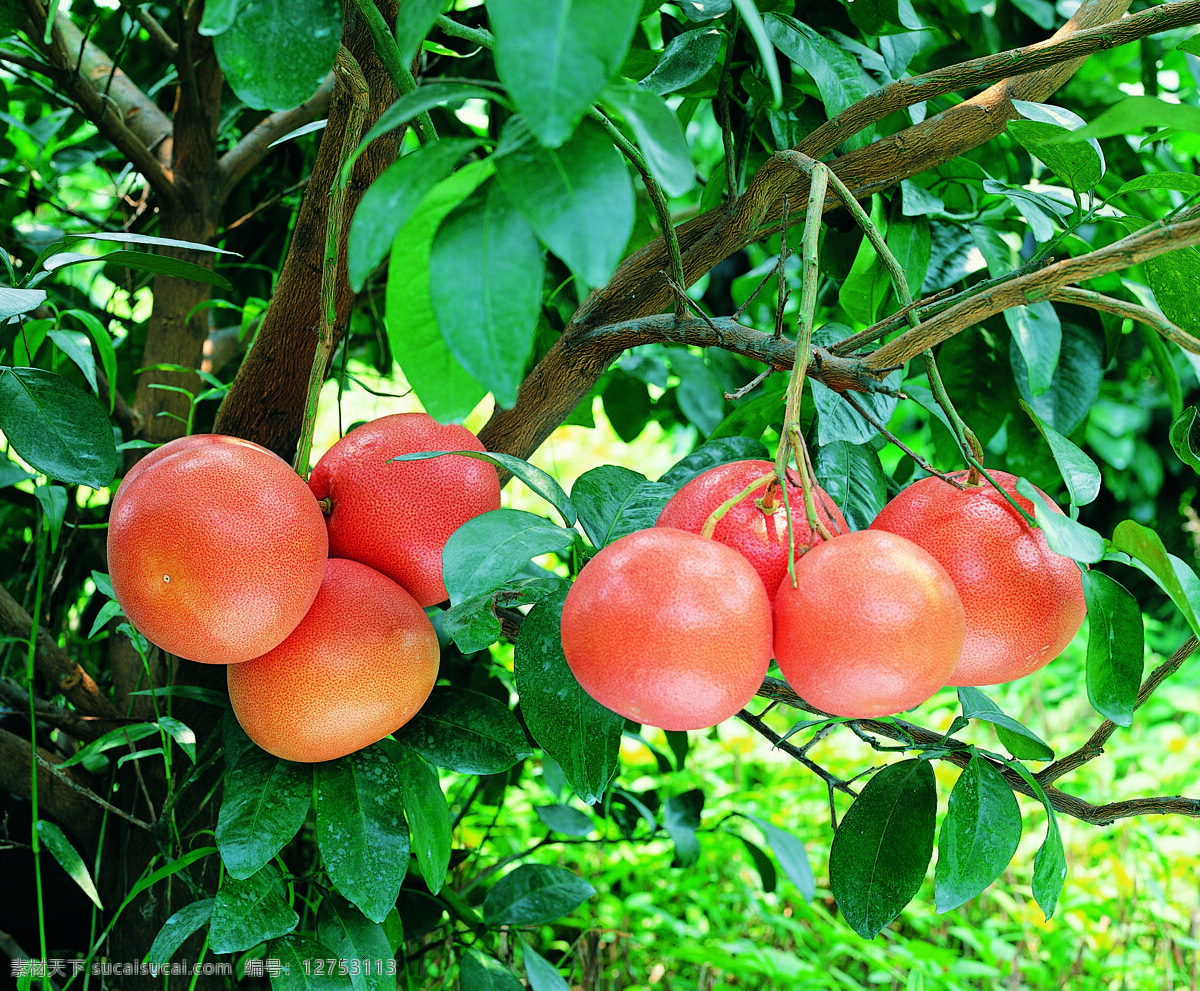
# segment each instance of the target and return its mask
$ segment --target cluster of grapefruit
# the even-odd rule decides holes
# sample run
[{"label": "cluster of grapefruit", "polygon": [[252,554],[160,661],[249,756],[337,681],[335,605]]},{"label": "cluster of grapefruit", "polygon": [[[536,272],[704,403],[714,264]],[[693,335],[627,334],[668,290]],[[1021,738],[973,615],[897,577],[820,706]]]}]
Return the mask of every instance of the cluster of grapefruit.
[{"label": "cluster of grapefruit", "polygon": [[132,623],[148,640],[170,653],[197,662],[227,665],[229,693],[235,716],[253,741],[276,756],[305,763],[334,759],[374,743],[409,721],[429,696],[439,669],[439,641],[424,608],[444,600],[441,551],[450,534],[469,518],[500,506],[499,480],[492,464],[462,456],[398,463],[389,460],[401,454],[435,450],[484,450],[465,427],[438,424],[424,413],[384,416],[350,431],[318,461],[307,485],[283,459],[259,445],[223,435],[192,435],[164,445],[143,458],[126,475],[113,502],[107,541],[113,594]]},{"label": "cluster of grapefruit", "polygon": [[[866,530],[852,532],[826,492],[814,490],[816,515],[829,539],[810,531],[798,479],[788,477],[782,494],[767,461],[740,461],[712,468],[685,484],[663,510],[654,526],[619,538],[586,563],[567,596],[562,617],[563,653],[580,684],[597,700],[625,717],[669,730],[701,729],[731,717],[756,695],[773,656],[787,682],[806,702],[831,715],[865,718],[895,714],[918,705],[944,686],[992,685],[1028,675],[1059,655],[1082,625],[1085,609],[1079,566],[1050,550],[1040,529],[1030,527],[1009,498],[1032,514],[1034,506],[1015,490],[1015,476],[990,471],[996,485],[970,480],[967,474],[919,479],[890,501]],[[714,529],[701,533],[717,509],[725,509]],[[789,572],[789,546],[795,547],[794,580]],[[758,480],[763,486],[734,501]]]}]

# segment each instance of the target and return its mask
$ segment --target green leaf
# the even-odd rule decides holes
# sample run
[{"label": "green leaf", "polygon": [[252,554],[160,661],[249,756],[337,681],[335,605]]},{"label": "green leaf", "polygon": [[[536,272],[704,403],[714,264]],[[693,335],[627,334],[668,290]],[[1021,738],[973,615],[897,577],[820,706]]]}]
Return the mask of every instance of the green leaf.
[{"label": "green leaf", "polygon": [[504,771],[532,753],[519,722],[507,706],[495,699],[469,690],[447,686],[436,686],[419,713],[395,735],[433,765],[466,774],[492,774]]},{"label": "green leaf", "polygon": [[299,924],[299,916],[286,900],[283,882],[277,867],[271,862],[247,879],[238,879],[229,874],[224,876],[214,900],[209,932],[209,951],[215,953],[230,953],[251,948],[265,941],[292,931]]},{"label": "green leaf", "polygon": [[227,30],[234,24],[240,0],[208,0],[205,5],[198,33],[205,36],[215,36]]},{"label": "green leaf", "polygon": [[401,63],[406,64],[411,63],[425,37],[436,22],[438,16],[447,6],[448,0],[407,0],[397,8],[393,32]]},{"label": "green leaf", "polygon": [[1096,711],[1119,726],[1131,725],[1144,669],[1144,637],[1142,613],[1136,599],[1117,581],[1096,570],[1087,570],[1082,575],[1089,630],[1086,676],[1089,700]]},{"label": "green leaf", "polygon": [[178,258],[141,251],[120,250],[97,256],[83,255],[71,255],[68,260],[53,266],[53,270],[84,263],[101,262],[107,265],[116,265],[133,270],[165,275],[215,286],[225,289],[232,289],[232,284],[223,276],[209,268]]},{"label": "green leaf", "polygon": [[401,797],[401,777],[395,765],[379,748],[372,746],[336,760],[315,765],[316,801],[316,839],[331,882],[370,919],[380,923],[395,904],[408,864],[411,848]]},{"label": "green leaf", "polygon": [[61,769],[78,764],[115,747],[130,745],[138,741],[158,734],[158,726],[154,723],[138,723],[107,732],[91,742],[57,765]]},{"label": "green leaf", "polygon": [[582,837],[589,835],[597,829],[592,818],[580,810],[568,805],[557,804],[536,806],[534,810],[539,820],[550,830],[567,836]]},{"label": "green leaf", "polygon": [[1013,108],[1026,119],[1008,122],[1008,131],[1029,153],[1040,160],[1072,190],[1080,194],[1094,188],[1103,176],[1105,169],[1103,151],[1095,138],[1083,142],[1064,145],[1057,142],[1063,131],[1079,130],[1086,126],[1086,122],[1073,112],[1060,107],[1020,100],[1012,100]]},{"label": "green leaf", "polygon": [[487,894],[482,907],[483,917],[489,927],[535,925],[552,922],[571,912],[595,893],[593,886],[573,872],[561,867],[536,864],[525,864],[514,869],[501,878]]},{"label": "green leaf", "polygon": [[979,689],[974,687],[959,687],[958,694],[964,717],[982,720],[994,726],[1001,741],[1013,756],[1022,759],[1053,760],[1053,750],[1033,732],[1005,713]]},{"label": "green leaf", "polygon": [[[1200,636],[1200,622],[1195,611],[1196,606],[1190,600],[1173,558],[1166,550],[1160,537],[1152,530],[1132,520],[1124,520],[1114,529],[1113,542],[1115,549],[1129,555],[1136,566],[1154,580],[1178,608],[1194,633]],[[1191,583],[1196,583],[1195,575],[1183,564],[1183,573],[1191,575]]]},{"label": "green leaf", "polygon": [[464,451],[449,451],[417,452],[392,458],[393,461],[413,461],[450,454],[473,458],[491,463],[517,477],[558,511],[567,526],[573,526],[577,519],[575,508],[556,479],[538,467],[515,456],[494,452]]},{"label": "green leaf", "polygon": [[1024,362],[1026,376],[1017,375],[1018,388],[1022,383],[1022,378],[1026,378],[1033,397],[1041,396],[1051,388],[1059,360],[1062,343],[1062,330],[1058,316],[1052,304],[1046,300],[1028,305],[1009,308],[1004,311],[1004,317],[1012,334],[1012,339]]},{"label": "green leaf", "polygon": [[58,541],[65,518],[68,499],[66,487],[50,484],[36,486],[34,495],[41,509],[50,538],[50,549],[52,554],[57,551]]},{"label": "green leaf", "polygon": [[330,950],[328,955],[347,963],[351,987],[356,991],[396,991],[396,973],[387,974],[387,964],[395,958],[384,929],[379,922],[367,919],[360,910],[335,891],[323,897],[317,916],[317,934],[321,944]]},{"label": "green leaf", "polygon": [[[816,380],[811,380],[813,400],[818,412],[818,442],[820,447],[840,441],[856,444],[866,444],[878,435],[879,431],[872,423],[863,417],[839,394]],[[885,392],[853,393],[857,402],[880,422],[887,423],[898,404],[898,396]],[[887,387],[895,389],[897,383],[894,375],[885,380]]]},{"label": "green leaf", "polygon": [[523,716],[531,734],[541,748],[561,766],[563,773],[576,793],[587,805],[599,802],[619,767],[619,750],[625,719],[593,700],[580,686],[568,666],[561,648],[560,619],[566,592],[562,592],[535,605],[523,621],[514,649],[514,677]]},{"label": "green leaf", "polygon": [[521,510],[502,508],[486,512],[467,521],[452,534],[443,550],[443,577],[452,604],[457,605],[469,598],[493,591],[527,567],[532,557],[547,553],[564,554],[575,543],[575,531],[556,526],[540,516]]},{"label": "green leaf", "polygon": [[762,459],[767,451],[760,440],[744,436],[725,436],[705,443],[681,459],[661,476],[660,482],[671,486],[671,492],[678,491],[686,482],[712,467],[732,461],[751,459]]},{"label": "green leaf", "polygon": [[571,498],[579,513],[579,522],[594,547],[601,549],[620,537],[637,530],[653,526],[666,503],[675,490],[668,484],[648,481],[643,475],[631,469],[615,465],[601,465],[585,472],[577,478],[572,487]]},{"label": "green leaf", "polygon": [[526,120],[515,116],[506,123],[495,159],[497,180],[508,198],[550,250],[560,257],[585,285],[595,287],[606,283],[624,254],[634,224],[634,200],[632,184],[623,158],[601,128],[590,120],[584,121],[570,138],[557,148],[547,148],[532,140]]},{"label": "green leaf", "polygon": [[[887,269],[880,261],[876,249],[869,238],[864,235],[861,240],[850,270],[840,288],[838,298],[842,307],[854,320],[867,325],[875,322],[880,308],[891,292],[892,286],[890,274]],[[870,220],[882,234],[888,230],[882,197],[876,196],[871,199]]]},{"label": "green leaf", "polygon": [[747,815],[748,819],[754,823],[762,832],[767,843],[787,877],[791,880],[804,900],[810,902],[815,895],[815,881],[809,861],[802,842],[790,833],[764,820],[752,815]]},{"label": "green leaf", "polygon": [[80,331],[60,330],[49,330],[48,335],[62,354],[69,358],[79,369],[93,392],[98,392],[95,361],[87,335]]},{"label": "green leaf", "polygon": [[447,215],[434,239],[429,260],[431,297],[438,324],[447,345],[461,366],[493,393],[500,407],[513,407],[532,349],[540,309],[544,262],[541,246],[528,222],[513,206],[498,183],[490,182]]},{"label": "green leaf", "polygon": [[5,323],[13,317],[34,311],[46,301],[47,295],[44,290],[36,289],[21,289],[0,286],[0,323]]},{"label": "green leaf", "polygon": [[94,882],[82,858],[58,825],[46,820],[39,819],[35,822],[39,842],[45,846],[63,869],[82,890],[98,909],[104,910],[99,894]]},{"label": "green leaf", "polygon": [[763,890],[768,893],[772,893],[776,890],[777,882],[777,873],[773,862],[762,848],[744,836],[739,836],[748,853],[759,875]]},{"label": "green leaf", "polygon": [[210,922],[215,902],[215,898],[206,898],[190,904],[176,912],[166,920],[156,936],[144,958],[144,962],[164,964],[169,962],[186,940]]},{"label": "green leaf", "polygon": [[1032,890],[1034,897],[1047,920],[1053,915],[1066,877],[1067,869],[1064,849],[1055,811],[1039,782],[1023,764],[1013,760],[1008,765],[1023,778],[1046,809],[1047,819],[1047,830],[1045,838],[1035,857]]},{"label": "green leaf", "polygon": [[1068,320],[1060,325],[1057,363],[1046,391],[1036,396],[1030,387],[1031,375],[1016,341],[1010,342],[1009,360],[1018,390],[1025,401],[1042,421],[1065,436],[1072,434],[1087,417],[1100,392],[1100,385],[1106,360],[1103,337],[1091,327]]},{"label": "green leaf", "polygon": [[1096,138],[1103,138],[1118,135],[1136,135],[1148,127],[1161,128],[1176,128],[1187,131],[1200,132],[1200,108],[1184,104],[1176,104],[1151,96],[1131,96],[1118,101],[1102,113],[1090,124],[1081,128],[1063,132],[1053,139],[1059,144],[1080,142]]},{"label": "green leaf", "polygon": [[684,88],[699,80],[715,66],[722,47],[722,36],[720,31],[713,27],[703,27],[684,32],[675,36],[666,44],[656,67],[640,81],[640,85],[658,95],[663,96]]},{"label": "green leaf", "polygon": [[[736,8],[757,49],[772,92],[772,110],[782,105],[782,83],[780,73],[771,38],[763,18],[753,0],[733,0],[733,4]],[[727,10],[729,5],[720,0],[702,0],[690,6],[700,6],[709,11],[723,7]],[[690,5],[684,3],[685,10]]]},{"label": "green leaf", "polygon": [[921,886],[932,854],[937,801],[933,768],[927,760],[909,759],[885,766],[868,781],[842,818],[830,847],[829,866],[831,890],[849,926],[862,937],[871,939],[900,914]]},{"label": "green leaf", "polygon": [[337,0],[241,0],[233,23],[213,39],[213,48],[226,79],[236,95],[251,108],[259,110],[285,110],[307,101],[332,69],[342,33],[343,10]]},{"label": "green leaf", "polygon": [[364,194],[352,217],[347,244],[347,267],[350,284],[355,291],[361,290],[367,279],[388,253],[401,230],[418,211],[424,199],[467,152],[478,146],[478,141],[466,138],[447,138],[421,146],[394,162],[377,177]]},{"label": "green leaf", "polygon": [[494,37],[495,68],[520,112],[525,116],[541,144],[551,147],[563,145],[607,83],[621,68],[643,6],[639,0],[488,0],[487,9]]},{"label": "green leaf", "polygon": [[460,958],[459,986],[470,991],[524,991],[524,986],[506,967],[493,957],[483,955],[475,951],[466,951]]},{"label": "green leaf", "polygon": [[246,752],[226,772],[224,795],[219,811],[216,829],[216,841],[227,870],[234,878],[244,879],[256,873],[292,840],[303,824],[312,802],[313,774],[310,766],[283,760],[255,746]]},{"label": "green leaf", "polygon": [[1104,559],[1106,551],[1103,537],[1095,531],[1053,509],[1047,508],[1047,502],[1027,479],[1019,478],[1016,484],[1017,491],[1032,502],[1035,509],[1035,521],[1042,530],[1050,549],[1056,553],[1083,563],[1093,563]]},{"label": "green leaf", "polygon": [[540,955],[526,942],[524,938],[520,938],[523,954],[523,963],[531,991],[570,991],[569,986],[557,969]]},{"label": "green leaf", "polygon": [[935,902],[938,913],[954,909],[972,899],[990,885],[1009,864],[1020,840],[1022,829],[1020,809],[1011,788],[991,762],[974,753],[953,787],[948,800],[947,812],[940,831],[935,876]]},{"label": "green leaf", "polygon": [[1072,503],[1078,507],[1093,502],[1099,493],[1102,479],[1100,470],[1093,460],[1065,436],[1043,422],[1025,400],[1020,400],[1020,406],[1028,415],[1047,442],[1065,483]]},{"label": "green leaf", "polygon": [[1189,173],[1161,171],[1151,173],[1135,177],[1119,186],[1115,196],[1148,189],[1164,189],[1178,191],[1190,197],[1200,192],[1200,176]]},{"label": "green leaf", "polygon": [[674,866],[691,867],[699,859],[700,849],[696,834],[700,824],[700,817],[704,802],[704,793],[698,789],[692,789],[686,792],[669,797],[663,805],[662,814],[663,825],[674,842],[675,848]]},{"label": "green leaf", "polygon": [[[85,310],[77,309],[66,309],[60,315],[60,321],[65,321],[69,316],[83,325],[96,347],[103,373],[110,383],[117,381],[117,358],[111,335],[95,315]],[[110,390],[110,415],[115,408],[115,400],[116,390]]]},{"label": "green leaf", "polygon": [[385,314],[390,350],[426,411],[440,422],[462,421],[486,394],[486,389],[464,369],[451,352],[438,326],[431,297],[429,263],[433,239],[444,217],[493,171],[491,158],[467,165],[447,178],[430,192],[393,240],[388,269]]},{"label": "green leaf", "polygon": [[115,474],[118,460],[112,427],[105,412],[96,399],[62,377],[38,368],[0,367],[0,429],[19,456],[36,470],[58,481],[99,489],[109,485]]},{"label": "green leaf", "polygon": [[871,448],[840,440],[819,447],[814,465],[816,480],[842,512],[851,530],[866,529],[887,502],[887,483],[878,453]]},{"label": "green leaf", "polygon": [[619,112],[632,131],[649,170],[668,196],[682,196],[692,189],[696,182],[696,170],[691,158],[691,152],[678,119],[660,96],[643,87],[619,80],[604,91],[604,103]]},{"label": "green leaf", "polygon": [[689,20],[696,22],[705,22],[722,16],[733,8],[733,0],[690,0],[688,4],[683,4],[680,8]]},{"label": "green leaf", "polygon": [[499,605],[511,608],[534,604],[566,586],[567,580],[556,575],[542,577],[518,577],[507,581],[493,591],[470,597],[442,613],[442,633],[454,641],[463,653],[471,653],[485,649],[498,640],[501,634],[501,625],[494,608]]},{"label": "green leaf", "polygon": [[379,744],[396,765],[399,774],[406,815],[410,832],[410,844],[421,874],[431,894],[437,895],[445,882],[452,848],[452,826],[450,812],[436,770],[412,749],[396,740],[384,740]]},{"label": "green leaf", "polygon": [[337,959],[327,946],[308,935],[291,933],[273,940],[266,947],[265,958],[279,961],[279,973],[272,971],[270,977],[272,991],[348,991],[352,986],[350,977],[342,968],[348,969],[349,961]]},{"label": "green leaf", "polygon": [[1170,431],[1170,441],[1173,449],[1179,458],[1195,471],[1200,472],[1200,449],[1196,438],[1200,436],[1200,430],[1195,429],[1197,411],[1195,406],[1188,406],[1172,423]]},{"label": "green leaf", "polygon": [[164,247],[177,248],[206,253],[242,257],[239,253],[200,242],[129,233],[90,233],[68,235],[73,239]]},{"label": "green leaf", "polygon": [[195,763],[196,751],[196,739],[195,734],[191,728],[173,717],[163,716],[158,719],[158,726],[172,738],[192,763]]}]

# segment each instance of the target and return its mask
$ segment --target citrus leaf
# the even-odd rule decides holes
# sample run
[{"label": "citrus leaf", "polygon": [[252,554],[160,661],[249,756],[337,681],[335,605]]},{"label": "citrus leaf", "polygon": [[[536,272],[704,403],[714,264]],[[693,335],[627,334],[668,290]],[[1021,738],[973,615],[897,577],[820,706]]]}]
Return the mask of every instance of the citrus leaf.
[{"label": "citrus leaf", "polygon": [[1020,405],[1046,440],[1065,483],[1071,502],[1078,506],[1088,505],[1098,496],[1102,480],[1100,470],[1093,460],[1065,436],[1042,421],[1030,405],[1023,400],[1019,400]]},{"label": "citrus leaf", "polygon": [[964,718],[982,720],[994,726],[1001,741],[1013,756],[1022,759],[1053,760],[1053,750],[1035,734],[1015,719],[1007,715],[987,696],[977,688],[964,686],[957,689]]},{"label": "citrus leaf", "polygon": [[1021,478],[1016,481],[1016,490],[1034,505],[1036,523],[1041,528],[1051,550],[1055,553],[1083,563],[1096,563],[1104,558],[1106,551],[1103,537],[1095,531],[1053,509],[1047,508],[1049,501],[1042,496],[1028,480]]},{"label": "citrus leaf", "polygon": [[0,429],[17,454],[36,470],[56,480],[100,489],[112,482],[117,466],[117,455],[112,427],[105,412],[95,398],[62,377],[38,368],[24,367],[0,367]]},{"label": "citrus leaf", "polygon": [[937,912],[945,912],[964,904],[988,887],[1009,864],[1020,840],[1022,829],[1020,810],[1011,788],[991,762],[976,753],[961,773],[950,794],[945,818],[940,831],[935,876],[935,903]]},{"label": "citrus leaf", "polygon": [[238,879],[227,873],[223,878],[214,900],[209,932],[209,951],[216,953],[230,953],[251,948],[265,941],[292,931],[299,924],[299,916],[286,900],[283,882],[277,867],[272,862],[246,879]]},{"label": "citrus leaf", "polygon": [[443,577],[452,605],[457,605],[472,597],[492,592],[524,569],[533,557],[548,553],[564,554],[575,543],[575,531],[556,526],[540,516],[521,510],[500,508],[483,513],[465,522],[450,536],[443,549]]},{"label": "citrus leaf", "polygon": [[802,842],[790,833],[764,820],[752,815],[746,817],[761,830],[767,843],[787,877],[791,880],[805,901],[811,901],[815,894],[815,881],[809,861]]},{"label": "citrus leaf", "polygon": [[224,796],[220,807],[215,834],[218,848],[229,873],[239,879],[248,878],[272,860],[279,851],[293,839],[303,824],[312,802],[313,775],[310,766],[283,760],[254,746],[226,771]]},{"label": "citrus leaf", "polygon": [[713,467],[732,461],[763,458],[767,450],[759,439],[743,436],[727,436],[706,442],[679,461],[660,477],[660,482],[671,486],[672,491],[676,491],[692,478]]},{"label": "citrus leaf", "polygon": [[327,955],[348,963],[350,984],[354,991],[396,991],[396,972],[388,973],[387,963],[393,959],[394,955],[383,927],[379,922],[367,919],[358,908],[336,892],[330,892],[323,898],[317,916],[317,935],[322,945],[330,951]]},{"label": "citrus leaf", "polygon": [[36,289],[22,289],[6,287],[0,287],[0,323],[5,323],[10,319],[21,314],[34,311],[45,302],[47,295],[44,290]]},{"label": "citrus leaf", "polygon": [[896,918],[920,888],[932,854],[937,801],[933,769],[927,760],[909,759],[882,768],[867,783],[842,818],[830,848],[829,867],[831,890],[848,924],[858,934],[870,940]]},{"label": "citrus leaf", "polygon": [[492,774],[504,771],[532,753],[520,724],[507,706],[495,699],[476,692],[449,686],[436,686],[419,713],[395,735],[433,765],[466,774]]},{"label": "citrus leaf", "polygon": [[207,898],[189,904],[176,912],[166,920],[156,936],[144,958],[144,962],[163,964],[167,964],[187,939],[209,923],[212,915],[215,899]]},{"label": "citrus leaf", "polygon": [[[1114,529],[1113,544],[1116,549],[1129,555],[1135,565],[1154,580],[1171,599],[1188,623],[1193,632],[1200,636],[1200,622],[1195,611],[1200,602],[1193,604],[1185,587],[1186,576],[1190,575],[1190,585],[1197,582],[1194,573],[1181,561],[1182,572],[1177,568],[1176,561],[1166,550],[1159,536],[1152,530],[1132,520],[1124,520]],[[1185,574],[1185,579],[1181,580],[1180,573]]]},{"label": "citrus leaf", "polygon": [[713,27],[704,27],[690,30],[677,35],[667,42],[655,68],[640,80],[640,85],[661,97],[699,81],[716,64],[722,45],[722,36],[720,31]]},{"label": "citrus leaf", "polygon": [[1200,442],[1196,439],[1200,437],[1200,430],[1196,429],[1197,411],[1195,406],[1189,406],[1173,421],[1170,431],[1170,439],[1173,450],[1181,460],[1195,471],[1200,472]]},{"label": "citrus leaf", "polygon": [[524,991],[524,986],[506,967],[493,957],[482,955],[474,951],[468,951],[460,957],[459,987],[473,991]]},{"label": "citrus leaf", "polygon": [[1046,809],[1047,819],[1046,836],[1035,857],[1032,890],[1034,897],[1047,920],[1053,916],[1066,877],[1067,869],[1064,849],[1055,811],[1039,782],[1024,765],[1013,760],[1008,765],[1023,778]]},{"label": "citrus leaf", "polygon": [[378,922],[384,919],[395,903],[408,866],[411,845],[401,802],[401,777],[395,765],[379,748],[372,746],[342,758],[315,765],[317,843],[330,878],[340,892],[358,907],[368,919]]},{"label": "citrus leaf", "polygon": [[348,971],[348,961],[337,959],[328,947],[310,936],[297,933],[290,933],[268,942],[264,956],[279,963],[279,974],[271,973],[271,991],[349,991],[352,986]]},{"label": "citrus leaf", "polygon": [[567,805],[551,805],[535,806],[534,810],[539,820],[550,830],[567,836],[580,837],[589,835],[595,831],[596,827],[590,816],[578,809]]},{"label": "citrus leaf", "polygon": [[452,826],[449,808],[436,771],[411,748],[395,740],[383,740],[380,745],[393,761],[398,769],[410,835],[410,844],[421,874],[431,894],[437,895],[444,883],[452,848]]},{"label": "citrus leaf", "polygon": [[686,792],[669,797],[663,806],[662,815],[663,826],[674,841],[675,847],[674,866],[690,867],[699,859],[700,849],[696,834],[700,824],[700,817],[704,802],[704,793],[698,789],[692,789]]},{"label": "citrus leaf", "polygon": [[673,486],[660,482],[651,482],[634,470],[615,465],[601,465],[580,475],[572,485],[571,498],[579,513],[579,520],[585,533],[595,548],[600,549],[633,531],[653,526],[665,505],[675,490]]},{"label": "citrus leaf", "polygon": [[681,196],[689,192],[696,184],[696,170],[691,158],[690,149],[678,119],[661,97],[645,88],[621,80],[605,89],[603,96],[605,104],[616,110],[625,120],[632,131],[650,172],[668,196]]},{"label": "citrus leaf", "polygon": [[887,481],[877,452],[868,447],[840,440],[824,445],[818,450],[814,466],[816,480],[842,512],[851,530],[866,529],[887,502]]},{"label": "citrus leaf", "polygon": [[57,765],[61,769],[75,765],[115,747],[128,745],[159,733],[156,723],[139,723],[109,731],[79,750]]},{"label": "citrus leaf", "polygon": [[482,906],[483,918],[489,927],[504,925],[534,925],[551,922],[571,912],[595,893],[593,886],[573,872],[561,867],[537,864],[525,864],[514,869],[499,880],[488,893]]},{"label": "citrus leaf", "polygon": [[569,991],[569,986],[556,968],[535,951],[522,937],[520,941],[523,952],[523,963],[531,991]]},{"label": "citrus leaf", "polygon": [[1093,137],[1085,142],[1066,144],[1057,143],[1063,131],[1079,130],[1087,125],[1082,118],[1065,108],[1022,100],[1012,100],[1013,108],[1026,119],[1008,122],[1008,131],[1031,155],[1040,160],[1072,190],[1081,193],[1093,188],[1098,184],[1105,171],[1104,155],[1099,144]]},{"label": "citrus leaf", "polygon": [[78,885],[97,908],[103,909],[99,894],[94,882],[82,858],[57,824],[39,818],[36,822],[36,828],[39,841],[48,849],[54,858],[73,881]]},{"label": "citrus leaf", "polygon": [[619,766],[619,750],[625,719],[593,700],[579,684],[566,662],[561,645],[560,620],[565,591],[544,600],[533,607],[522,624],[514,649],[514,679],[521,702],[521,710],[529,731],[540,747],[560,765],[567,781],[585,803],[594,804],[600,800]]},{"label": "citrus leaf", "polygon": [[772,893],[776,890],[777,882],[777,874],[774,863],[762,848],[744,836],[739,836],[751,859],[759,876],[763,890],[768,893]]},{"label": "citrus leaf", "polygon": [[1086,678],[1089,700],[1096,711],[1119,726],[1131,725],[1144,669],[1144,637],[1142,613],[1138,601],[1118,582],[1097,570],[1086,570],[1082,576],[1089,628]]},{"label": "citrus leaf", "polygon": [[101,262],[107,265],[116,265],[133,270],[166,275],[228,289],[233,285],[222,275],[209,268],[178,258],[141,251],[119,250],[102,255],[75,255],[55,266],[55,270],[82,263]]}]

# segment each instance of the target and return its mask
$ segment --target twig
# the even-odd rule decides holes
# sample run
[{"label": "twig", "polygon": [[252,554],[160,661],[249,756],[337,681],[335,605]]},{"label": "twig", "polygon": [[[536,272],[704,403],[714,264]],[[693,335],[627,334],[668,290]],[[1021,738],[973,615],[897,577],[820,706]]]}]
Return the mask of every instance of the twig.
[{"label": "twig", "polygon": [[[376,54],[401,95],[406,95],[416,90],[417,84],[409,67],[404,64],[392,33],[373,0],[351,0],[363,17],[371,34]],[[417,115],[417,137],[422,144],[437,140],[438,135],[427,110]]]},{"label": "twig", "polygon": [[965,487],[960,482],[935,468],[925,459],[915,452],[898,437],[889,430],[887,426],[869,410],[858,402],[857,398],[852,393],[844,392],[840,396],[865,420],[877,429],[888,441],[896,446],[915,462],[920,468],[929,474],[937,476],[960,490]]},{"label": "twig", "polygon": [[1190,353],[1200,354],[1200,340],[1189,334],[1159,312],[1143,306],[1088,290],[1071,287],[1064,287],[1052,291],[1049,298],[1054,301],[1080,305],[1144,323],[1166,338]]},{"label": "twig", "polygon": [[770,743],[775,748],[791,757],[823,780],[830,789],[841,791],[852,796],[856,794],[845,780],[839,778],[807,757],[804,750],[784,740],[759,717],[743,709],[736,714],[736,718],[742,721]]},{"label": "twig", "polygon": [[168,61],[174,63],[178,54],[178,45],[169,35],[159,22],[145,9],[140,5],[129,0],[119,0],[120,5],[129,15],[135,21],[146,30],[151,40]]},{"label": "twig", "polygon": [[34,755],[38,764],[47,770],[70,788],[106,810],[124,819],[136,827],[149,832],[153,832],[153,826],[109,803],[93,792],[74,781],[70,776],[34,750]]}]

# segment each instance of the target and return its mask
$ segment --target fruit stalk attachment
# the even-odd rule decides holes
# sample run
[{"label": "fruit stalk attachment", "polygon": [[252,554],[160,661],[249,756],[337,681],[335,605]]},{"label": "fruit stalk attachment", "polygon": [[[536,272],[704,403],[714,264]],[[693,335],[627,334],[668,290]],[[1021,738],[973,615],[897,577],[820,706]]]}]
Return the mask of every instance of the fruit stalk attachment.
[{"label": "fruit stalk attachment", "polygon": [[369,88],[362,70],[353,56],[344,45],[338,51],[334,69],[338,82],[348,90],[351,104],[339,154],[339,165],[330,192],[330,204],[326,232],[326,245],[321,278],[317,345],[310,374],[305,407],[294,467],[302,477],[307,477],[312,440],[320,394],[326,370],[334,349],[336,316],[335,291],[341,265],[339,245],[346,223],[346,208],[349,196],[349,179],[344,175],[346,166],[359,142],[369,106]]}]

